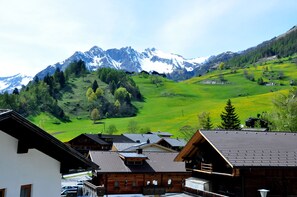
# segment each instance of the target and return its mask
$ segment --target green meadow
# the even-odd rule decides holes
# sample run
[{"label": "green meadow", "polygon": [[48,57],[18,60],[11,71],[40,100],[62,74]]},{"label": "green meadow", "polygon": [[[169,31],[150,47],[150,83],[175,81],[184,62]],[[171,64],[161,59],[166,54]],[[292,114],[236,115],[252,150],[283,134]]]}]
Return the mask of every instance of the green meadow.
[{"label": "green meadow", "polygon": [[[82,133],[105,133],[109,125],[115,125],[119,134],[128,132],[128,125],[132,120],[137,123],[139,129],[148,128],[152,131],[169,131],[177,137],[183,137],[179,130],[185,126],[190,126],[198,129],[198,114],[204,112],[209,112],[212,122],[215,127],[220,124],[220,115],[226,105],[227,99],[231,99],[232,103],[235,107],[242,124],[244,124],[246,119],[252,116],[256,117],[259,113],[272,111],[272,100],[276,93],[288,91],[291,87],[289,84],[291,80],[297,80],[297,65],[288,61],[280,62],[272,61],[263,65],[251,66],[245,69],[239,69],[233,73],[229,70],[214,71],[200,77],[195,77],[185,81],[179,82],[175,82],[167,79],[163,79],[163,85],[157,86],[151,83],[150,79],[139,75],[133,76],[134,80],[138,86],[144,98],[144,102],[133,102],[139,111],[136,117],[122,118],[102,119],[95,124],[88,118],[88,114],[81,116],[70,115],[71,121],[67,123],[61,122],[46,114],[42,114],[36,117],[30,117],[31,121],[51,134],[62,141],[66,141]],[[80,96],[69,95],[65,94],[59,104],[66,106],[69,101],[75,99],[79,106],[86,102],[85,94],[88,84],[83,82],[88,80],[73,80],[73,92]],[[272,86],[258,85],[257,79],[261,77],[267,83],[272,81],[277,84]],[[207,81],[218,81],[223,78],[226,84],[206,84]],[[255,81],[251,81],[244,77],[244,72],[254,75]],[[263,75],[264,70],[268,70],[269,76]],[[279,73],[283,77],[280,79],[274,77]],[[65,109],[66,113],[71,113]],[[94,75],[89,76],[94,78]]]}]

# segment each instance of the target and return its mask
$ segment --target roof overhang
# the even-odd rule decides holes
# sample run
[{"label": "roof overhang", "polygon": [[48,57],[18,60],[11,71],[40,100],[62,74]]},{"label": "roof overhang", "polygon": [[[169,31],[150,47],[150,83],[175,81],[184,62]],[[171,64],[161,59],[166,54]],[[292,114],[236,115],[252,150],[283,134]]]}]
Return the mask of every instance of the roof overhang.
[{"label": "roof overhang", "polygon": [[61,162],[61,173],[67,173],[71,170],[84,170],[96,169],[100,167],[98,165],[88,160],[82,155],[70,147],[55,138],[23,117],[17,113],[11,110],[1,111],[0,116],[0,130],[17,139],[18,141],[18,154],[22,154],[27,153],[29,149],[36,149],[45,154]]}]

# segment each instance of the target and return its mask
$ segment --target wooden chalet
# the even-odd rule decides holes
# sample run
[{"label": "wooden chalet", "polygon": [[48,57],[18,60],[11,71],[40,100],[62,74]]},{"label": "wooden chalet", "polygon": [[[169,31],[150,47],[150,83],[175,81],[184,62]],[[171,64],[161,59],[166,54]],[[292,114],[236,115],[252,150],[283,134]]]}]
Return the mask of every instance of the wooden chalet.
[{"label": "wooden chalet", "polygon": [[134,194],[157,195],[169,192],[182,192],[182,183],[186,178],[190,177],[191,173],[186,171],[184,163],[176,162],[173,161],[177,154],[178,153],[150,152],[142,152],[141,149],[137,152],[117,152],[95,151],[90,151],[89,158],[95,163],[100,166],[100,170],[96,170],[96,177],[93,181],[93,185],[103,186],[105,189],[105,194]]},{"label": "wooden chalet", "polygon": [[190,140],[181,152],[176,156],[175,161],[185,161],[187,170],[193,171],[191,176],[209,183],[206,189],[201,186],[200,190],[206,190],[206,191],[229,196],[242,196],[251,197],[260,196],[259,189],[269,190],[268,196],[297,196],[297,133],[271,132],[226,131],[198,131]]},{"label": "wooden chalet", "polygon": [[99,150],[108,151],[112,149],[113,143],[133,143],[135,142],[128,138],[123,135],[107,135],[99,133],[100,134],[82,134],[74,138],[68,142],[67,143],[73,148],[82,154],[86,156],[90,150]]}]

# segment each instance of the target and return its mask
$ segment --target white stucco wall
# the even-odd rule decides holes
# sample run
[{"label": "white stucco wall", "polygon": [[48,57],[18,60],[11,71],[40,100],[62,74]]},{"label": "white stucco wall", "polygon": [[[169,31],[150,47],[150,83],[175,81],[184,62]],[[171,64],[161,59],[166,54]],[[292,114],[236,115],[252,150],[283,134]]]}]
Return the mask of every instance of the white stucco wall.
[{"label": "white stucco wall", "polygon": [[6,197],[16,197],[20,196],[20,189],[22,185],[32,184],[32,188],[31,197],[56,197],[60,196],[61,179],[60,168],[60,162],[54,159],[35,149],[29,149],[28,153],[22,154],[17,154],[17,150],[18,140],[14,138],[0,130],[0,188],[6,188]]}]

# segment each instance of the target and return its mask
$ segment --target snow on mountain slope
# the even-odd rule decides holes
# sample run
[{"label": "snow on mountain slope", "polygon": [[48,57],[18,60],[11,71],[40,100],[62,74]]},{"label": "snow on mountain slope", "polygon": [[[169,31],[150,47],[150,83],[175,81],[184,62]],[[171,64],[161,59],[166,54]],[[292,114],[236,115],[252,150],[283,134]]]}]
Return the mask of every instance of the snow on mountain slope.
[{"label": "snow on mountain slope", "polygon": [[32,77],[20,74],[17,74],[17,75],[6,77],[0,77],[0,93],[2,93],[6,92],[10,93],[16,88],[21,89],[23,85],[27,85],[33,78]]},{"label": "snow on mountain slope", "polygon": [[[64,71],[70,63],[81,60],[85,62],[88,70],[94,71],[101,67],[107,67],[133,72],[138,72],[145,71],[150,72],[154,71],[166,74],[175,80],[175,78],[170,76],[173,72],[175,77],[181,73],[190,72],[201,67],[201,65],[209,58],[206,57],[190,59],[186,59],[180,55],[164,52],[154,48],[146,49],[142,52],[138,52],[131,47],[125,47],[118,49],[110,49],[104,50],[94,45],[89,51],[84,52],[76,51],[71,57],[52,65],[50,65],[36,75],[39,79],[43,79],[47,74],[52,75],[57,68]],[[11,93],[15,87],[19,89],[24,85],[27,85],[30,80],[32,80],[32,77],[24,76],[20,74],[8,77],[0,77],[0,93],[7,91]]]},{"label": "snow on mountain slope", "polygon": [[197,67],[201,66],[201,62],[205,61],[207,58],[186,59],[179,55],[168,53],[158,50],[154,48],[146,49],[142,52],[138,52],[131,47],[125,47],[118,49],[109,49],[105,51],[97,46],[93,46],[89,51],[83,52],[75,52],[72,56],[67,59],[63,61],[47,67],[47,68],[37,74],[38,78],[42,78],[48,74],[53,74],[56,68],[60,68],[61,70],[65,70],[70,63],[74,61],[83,60],[86,64],[87,69],[92,71],[96,70],[101,67],[108,67],[112,68],[119,69],[131,72],[140,72],[144,70],[148,72],[155,71],[162,73],[169,74],[175,71],[182,70],[191,71]]}]

